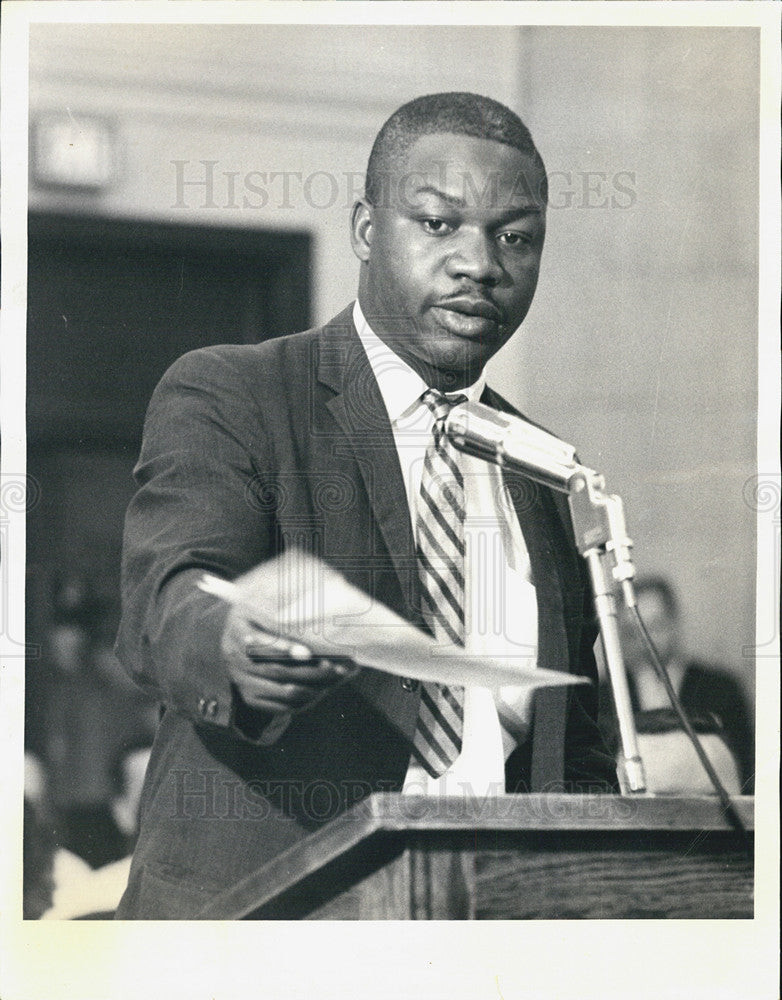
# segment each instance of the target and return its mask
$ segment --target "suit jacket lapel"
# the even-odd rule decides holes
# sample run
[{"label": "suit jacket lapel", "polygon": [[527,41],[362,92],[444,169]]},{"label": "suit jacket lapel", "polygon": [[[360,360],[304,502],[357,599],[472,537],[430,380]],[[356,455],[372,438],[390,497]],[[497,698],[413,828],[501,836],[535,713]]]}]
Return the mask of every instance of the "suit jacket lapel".
[{"label": "suit jacket lapel", "polygon": [[418,579],[414,541],[404,483],[391,427],[377,382],[352,321],[352,309],[348,308],[320,332],[318,380],[336,393],[325,405],[345,435],[345,445],[353,454],[376,522],[394,567],[410,618],[420,625],[418,610]]},{"label": "suit jacket lapel", "polygon": [[[552,519],[559,516],[547,489],[520,473],[504,471],[503,478],[514,506],[529,555],[533,579],[536,588],[538,609],[538,664],[543,668],[568,671],[569,667],[568,644],[563,622],[564,614],[564,600],[557,552],[552,532]],[[507,404],[488,387],[481,401],[505,412],[511,412]]]}]

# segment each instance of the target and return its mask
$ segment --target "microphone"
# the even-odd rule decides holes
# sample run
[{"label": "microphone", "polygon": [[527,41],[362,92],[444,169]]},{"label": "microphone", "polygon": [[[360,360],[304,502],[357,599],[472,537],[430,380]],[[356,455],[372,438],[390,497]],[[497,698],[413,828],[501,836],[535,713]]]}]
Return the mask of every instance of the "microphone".
[{"label": "microphone", "polygon": [[510,469],[524,472],[529,478],[567,494],[583,487],[584,480],[592,480],[597,474],[576,461],[574,447],[518,417],[506,414],[478,402],[466,402],[453,408],[445,421],[445,432],[452,444],[461,451]]},{"label": "microphone", "polygon": [[[595,608],[600,625],[607,668],[610,677],[622,747],[622,787],[638,793],[645,791],[645,777],[638,747],[633,711],[621,648],[613,590],[615,582],[620,583],[628,607],[636,605],[632,582],[635,571],[629,554],[632,544],[625,529],[621,498],[603,493],[603,476],[577,463],[574,447],[520,418],[506,414],[480,403],[468,402],[453,408],[446,420],[445,432],[450,442],[459,450],[511,470],[523,472],[528,478],[567,494],[577,547],[587,563],[591,577]],[[613,565],[609,574],[603,560]]]},{"label": "microphone", "polygon": [[631,552],[633,543],[628,536],[621,497],[604,493],[604,479],[597,472],[576,462],[575,447],[518,417],[501,412],[481,403],[467,402],[453,408],[445,421],[446,436],[457,449],[510,470],[523,472],[530,479],[569,495],[571,517],[579,550],[583,556],[597,546],[602,546],[614,562],[612,576],[621,584],[628,607],[636,605],[631,583],[635,575]]}]

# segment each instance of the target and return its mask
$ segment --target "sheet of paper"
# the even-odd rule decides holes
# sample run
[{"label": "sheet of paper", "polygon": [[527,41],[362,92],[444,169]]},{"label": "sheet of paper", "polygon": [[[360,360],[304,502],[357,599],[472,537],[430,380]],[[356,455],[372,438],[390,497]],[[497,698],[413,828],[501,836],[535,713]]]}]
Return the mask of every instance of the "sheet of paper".
[{"label": "sheet of paper", "polygon": [[[494,688],[506,685],[534,688],[589,682],[572,674],[529,667],[526,657],[501,658],[470,655],[461,647],[441,644],[346,581],[342,575],[321,560],[297,550],[289,550],[252,572],[252,588],[246,588],[241,577],[234,585],[207,575],[200,583],[201,588],[233,603],[241,604],[253,621],[270,633],[294,639],[306,644],[315,655],[349,657],[362,666],[421,681]],[[247,589],[252,590],[252,601],[244,595]]]}]

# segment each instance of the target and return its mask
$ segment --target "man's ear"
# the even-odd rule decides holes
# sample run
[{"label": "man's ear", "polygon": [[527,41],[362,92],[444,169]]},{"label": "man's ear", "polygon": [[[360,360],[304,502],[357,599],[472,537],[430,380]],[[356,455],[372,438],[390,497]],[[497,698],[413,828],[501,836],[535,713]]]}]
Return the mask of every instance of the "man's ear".
[{"label": "man's ear", "polygon": [[350,219],[351,231],[351,243],[354,253],[361,261],[365,262],[369,261],[373,230],[373,206],[363,198],[356,201],[353,206]]}]

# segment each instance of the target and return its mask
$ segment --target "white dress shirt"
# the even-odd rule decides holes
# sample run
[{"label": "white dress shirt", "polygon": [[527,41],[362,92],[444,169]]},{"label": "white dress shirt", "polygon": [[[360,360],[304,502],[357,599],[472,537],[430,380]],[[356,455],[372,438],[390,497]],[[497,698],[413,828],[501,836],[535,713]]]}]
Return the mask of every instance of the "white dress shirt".
[{"label": "white dress shirt", "polygon": [[[472,654],[501,658],[512,657],[525,666],[537,665],[537,604],[524,537],[498,467],[481,459],[461,453],[459,459],[465,487],[465,648]],[[531,716],[531,697],[527,689],[506,686],[494,692],[481,688],[465,688],[462,751],[443,776],[433,780],[415,761],[410,763],[404,791],[432,794],[456,794],[468,788],[476,794],[504,790],[504,762],[517,744],[528,737]],[[414,527],[424,458],[435,418],[420,398],[428,387],[420,376],[371,331],[357,300],[352,316],[387,410],[400,463],[412,523]],[[475,384],[459,391],[470,400],[478,400],[486,384],[483,374]]]}]

